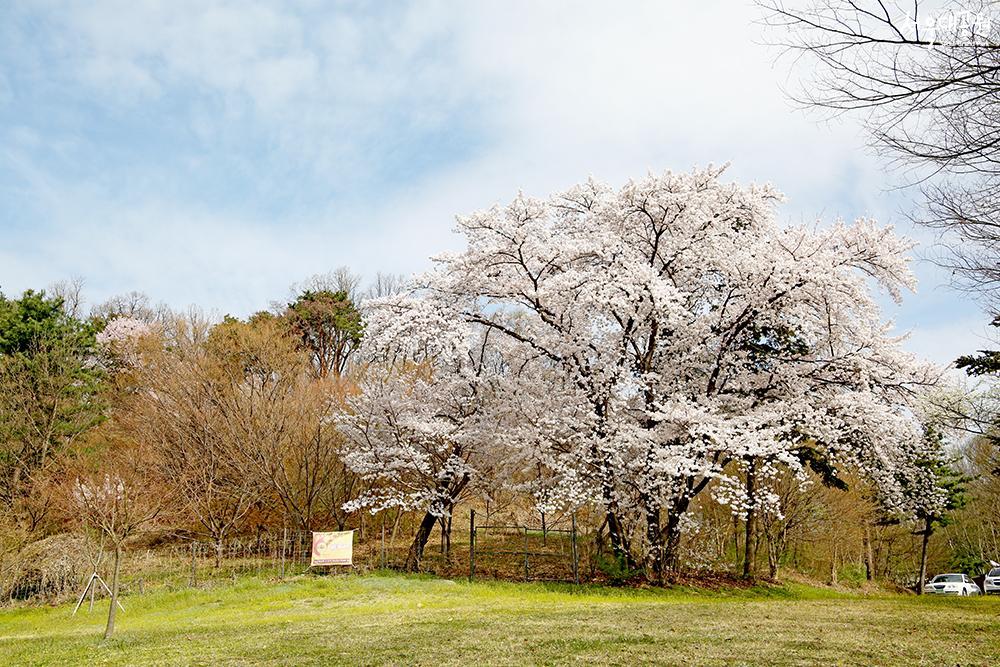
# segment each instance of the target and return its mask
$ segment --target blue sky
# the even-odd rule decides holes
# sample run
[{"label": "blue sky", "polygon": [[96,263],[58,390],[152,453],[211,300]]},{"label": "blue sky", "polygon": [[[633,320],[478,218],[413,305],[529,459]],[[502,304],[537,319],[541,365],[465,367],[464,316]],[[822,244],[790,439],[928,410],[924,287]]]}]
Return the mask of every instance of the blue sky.
[{"label": "blue sky", "polygon": [[[0,5],[0,287],[7,294],[82,275],[91,303],[134,288],[179,308],[194,303],[221,313],[244,315],[286,295],[290,284],[343,265],[369,276],[379,271],[409,274],[428,267],[428,256],[456,246],[453,217],[512,197],[519,189],[540,197],[591,176],[614,183],[655,171],[731,161],[730,176],[741,181],[771,181],[789,197],[781,218],[797,222],[872,215],[922,242],[918,255],[931,253],[934,237],[910,227],[900,215],[911,195],[891,190],[895,177],[864,149],[864,137],[851,119],[827,123],[791,107],[780,90],[795,78],[762,42],[753,5],[736,0],[693,3],[637,2],[295,2],[140,1],[14,2]],[[984,345],[984,318],[975,304],[946,287],[948,277],[927,261],[916,260],[920,289],[898,308],[886,301],[886,317],[895,319],[900,332],[912,332],[907,347],[940,363]]]}]

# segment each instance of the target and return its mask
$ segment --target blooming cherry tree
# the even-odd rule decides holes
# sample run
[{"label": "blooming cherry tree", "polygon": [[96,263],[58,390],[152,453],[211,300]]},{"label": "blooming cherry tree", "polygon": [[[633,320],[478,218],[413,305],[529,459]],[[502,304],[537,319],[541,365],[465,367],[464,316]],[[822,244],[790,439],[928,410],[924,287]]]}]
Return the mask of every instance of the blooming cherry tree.
[{"label": "blooming cherry tree", "polygon": [[500,378],[509,371],[507,364],[513,356],[501,354],[494,344],[505,339],[487,330],[477,330],[460,320],[442,320],[426,301],[399,294],[381,300],[369,309],[366,324],[371,332],[364,349],[370,361],[361,382],[361,392],[350,401],[349,413],[340,419],[348,442],[344,459],[347,466],[371,484],[367,491],[345,507],[350,510],[368,508],[372,513],[392,507],[423,512],[423,517],[407,556],[406,568],[417,570],[426,542],[436,522],[450,516],[455,505],[468,492],[490,478],[501,459],[496,455],[504,415],[495,398],[513,394],[502,390]]},{"label": "blooming cherry tree", "polygon": [[98,532],[111,543],[114,554],[109,612],[104,638],[108,639],[113,635],[118,604],[121,564],[124,554],[125,543],[145,526],[155,520],[166,502],[166,494],[163,489],[151,484],[148,467],[132,460],[140,452],[132,451],[126,452],[116,451],[110,458],[109,471],[103,472],[90,470],[84,471],[74,479],[69,489],[69,504],[79,521]]},{"label": "blooming cherry tree", "polygon": [[[497,352],[522,360],[516,394],[503,398],[509,426],[504,446],[510,460],[543,462],[550,474],[544,498],[572,505],[594,502],[603,507],[612,547],[620,557],[631,559],[634,550],[622,515],[636,511],[643,517],[645,552],[653,573],[676,564],[681,531],[691,500],[709,487],[744,516],[758,504],[775,502],[764,485],[739,484],[732,472],[741,468],[746,479],[765,479],[781,466],[803,475],[808,462],[853,466],[872,477],[890,503],[899,496],[894,469],[920,441],[921,431],[912,416],[913,400],[939,377],[936,370],[900,350],[873,298],[877,288],[897,299],[914,284],[906,256],[912,245],[869,219],[823,227],[778,225],[774,211],[782,196],[769,186],[741,186],[721,181],[723,168],[648,176],[615,189],[592,180],[543,201],[520,195],[510,203],[459,218],[457,229],[468,241],[464,252],[438,257],[436,268],[416,280],[414,304],[367,323],[376,346],[381,332],[391,332],[407,350],[481,338],[488,332],[504,342]],[[428,383],[448,382],[445,374],[462,374],[458,366],[428,375]],[[456,421],[455,434],[470,435]]]},{"label": "blooming cherry tree", "polygon": [[153,328],[147,321],[125,316],[120,316],[112,319],[107,323],[103,330],[96,335],[96,341],[106,362],[113,366],[131,368],[138,365],[140,353],[140,341],[154,332]]}]

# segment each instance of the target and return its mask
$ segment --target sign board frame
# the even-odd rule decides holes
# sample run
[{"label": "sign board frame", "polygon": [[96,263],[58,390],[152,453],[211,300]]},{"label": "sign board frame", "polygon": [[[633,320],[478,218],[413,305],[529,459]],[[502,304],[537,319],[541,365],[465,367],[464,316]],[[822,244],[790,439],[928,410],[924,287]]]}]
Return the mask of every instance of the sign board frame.
[{"label": "sign board frame", "polygon": [[310,567],[331,566],[353,566],[353,540],[354,530],[346,531],[324,532],[311,532],[312,537]]}]

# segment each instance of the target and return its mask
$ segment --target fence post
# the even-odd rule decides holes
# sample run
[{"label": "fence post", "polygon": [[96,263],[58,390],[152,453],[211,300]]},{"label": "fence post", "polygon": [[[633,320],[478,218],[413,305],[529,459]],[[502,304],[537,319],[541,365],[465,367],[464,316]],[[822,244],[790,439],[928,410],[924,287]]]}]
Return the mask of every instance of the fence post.
[{"label": "fence post", "polygon": [[196,577],[196,543],[192,540],[191,547],[191,569],[189,585],[192,587],[195,587],[197,582]]},{"label": "fence post", "polygon": [[262,566],[261,544],[262,545],[261,535],[258,528],[258,532],[254,551],[254,558],[256,562],[256,566],[257,570],[256,574],[258,578],[261,576]]},{"label": "fence post", "polygon": [[387,569],[386,555],[385,536],[385,515],[383,512],[382,516],[381,529],[381,546],[380,557],[381,569]]},{"label": "fence post", "polygon": [[476,539],[475,516],[475,510],[470,508],[470,551],[469,574],[469,582],[473,580],[475,568],[475,545]]},{"label": "fence post", "polygon": [[524,525],[524,577],[527,582],[529,578],[529,564],[528,553],[529,549],[528,532],[528,527]]},{"label": "fence post", "polygon": [[577,535],[576,517],[574,512],[571,518],[571,543],[572,547],[573,569],[574,583],[579,585],[578,560]]},{"label": "fence post", "polygon": [[285,575],[285,554],[287,546],[287,527],[283,527],[283,534],[281,546],[281,578],[284,579]]}]

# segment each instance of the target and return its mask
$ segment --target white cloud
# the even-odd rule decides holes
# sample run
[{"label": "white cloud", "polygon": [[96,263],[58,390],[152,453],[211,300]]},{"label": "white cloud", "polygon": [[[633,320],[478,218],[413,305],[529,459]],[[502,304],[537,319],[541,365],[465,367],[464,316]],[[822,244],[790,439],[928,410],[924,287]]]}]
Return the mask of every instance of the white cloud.
[{"label": "white cloud", "polygon": [[[184,119],[205,145],[227,136],[225,145],[267,146],[265,156],[234,154],[231,162],[256,177],[263,191],[295,194],[295,179],[273,183],[255,159],[305,170],[334,189],[359,179],[376,178],[400,143],[425,130],[465,137],[455,119],[474,122],[476,148],[382,186],[374,197],[311,200],[282,216],[245,210],[238,194],[223,204],[167,199],[155,183],[120,193],[111,186],[32,178],[57,234],[38,233],[30,264],[21,259],[7,269],[27,286],[78,273],[104,276],[90,283],[105,291],[139,288],[178,304],[194,301],[242,314],[263,306],[296,279],[346,263],[361,271],[413,271],[428,266],[427,257],[458,242],[450,233],[454,216],[509,199],[520,189],[540,197],[592,175],[615,183],[643,173],[732,160],[731,178],[773,182],[791,198],[781,214],[793,219],[871,214],[892,217],[896,199],[883,193],[888,181],[878,162],[865,153],[858,129],[852,122],[821,124],[791,108],[778,88],[787,73],[773,66],[774,52],[761,45],[752,2],[553,2],[416,3],[365,13],[351,5],[313,3],[302,13],[281,4],[183,1],[172,2],[96,1],[53,12],[65,29],[57,48],[98,102],[139,114],[151,100],[182,93]],[[938,333],[932,322],[907,344],[932,356],[954,331]],[[231,134],[248,117],[253,136]],[[940,283],[941,274],[921,267],[921,276]]]},{"label": "white cloud", "polygon": [[996,349],[998,343],[994,334],[984,325],[984,318],[964,318],[958,321],[943,318],[939,321],[928,322],[913,330],[906,342],[906,348],[919,356],[930,360],[942,366],[950,366],[959,356],[973,354],[984,349]]},{"label": "white cloud", "polygon": [[80,77],[96,86],[107,89],[111,95],[128,102],[140,102],[146,98],[157,96],[162,88],[150,72],[131,61],[104,56],[90,58],[82,63]]}]

